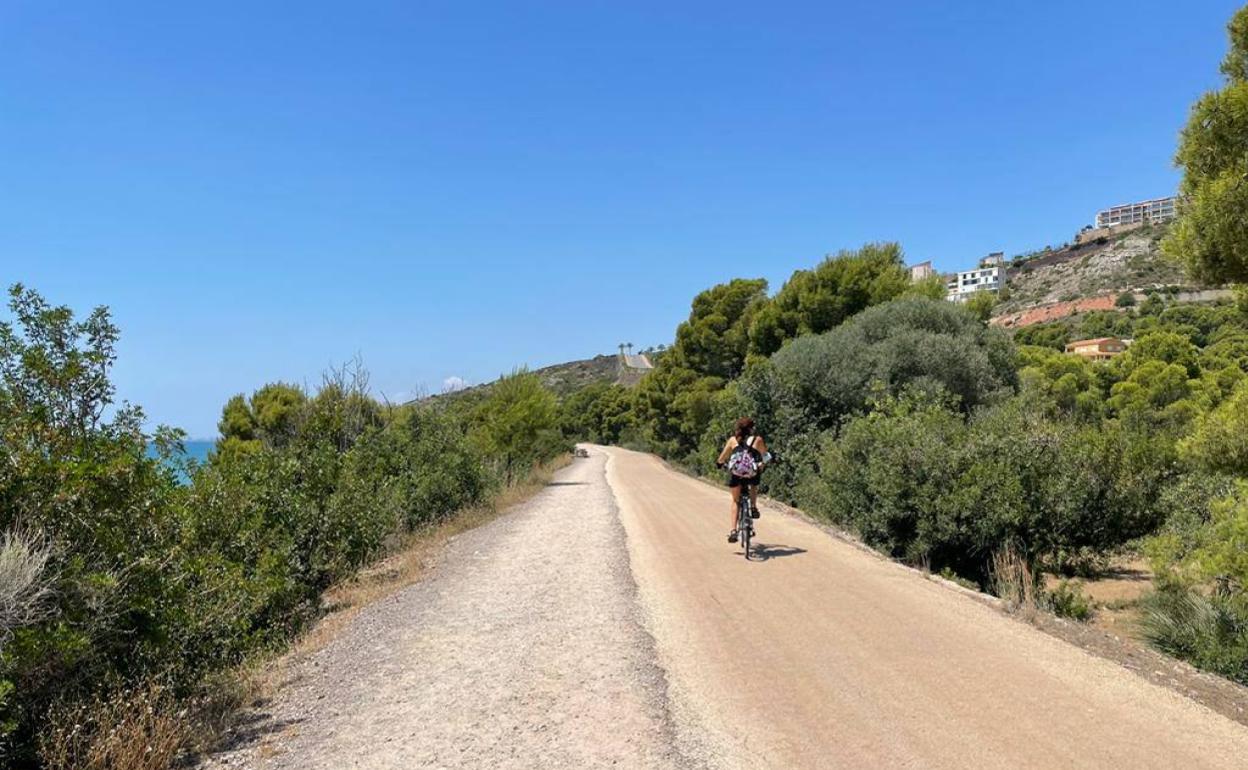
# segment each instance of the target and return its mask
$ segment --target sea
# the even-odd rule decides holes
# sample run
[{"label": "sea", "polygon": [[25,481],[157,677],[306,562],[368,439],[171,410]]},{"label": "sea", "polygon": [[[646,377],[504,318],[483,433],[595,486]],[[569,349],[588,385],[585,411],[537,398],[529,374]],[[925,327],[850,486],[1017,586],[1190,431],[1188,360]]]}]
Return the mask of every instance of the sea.
[{"label": "sea", "polygon": [[184,451],[186,456],[199,462],[206,462],[209,454],[215,445],[215,440],[189,440],[184,443]]},{"label": "sea", "polygon": [[[207,461],[209,454],[215,445],[215,440],[188,440],[183,443],[183,457],[202,463]],[[190,479],[179,469],[179,477],[183,484],[188,484]],[[148,452],[149,456],[155,456],[155,448],[149,445]]]}]

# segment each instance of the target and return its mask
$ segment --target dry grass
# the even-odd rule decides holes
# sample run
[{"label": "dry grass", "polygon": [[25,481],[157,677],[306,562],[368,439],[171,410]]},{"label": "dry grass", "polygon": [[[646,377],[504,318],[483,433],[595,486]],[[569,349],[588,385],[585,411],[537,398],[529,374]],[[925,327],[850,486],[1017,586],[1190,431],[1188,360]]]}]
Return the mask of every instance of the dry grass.
[{"label": "dry grass", "polygon": [[53,577],[48,574],[48,562],[52,554],[51,545],[41,534],[15,529],[4,533],[0,541],[0,650],[18,627],[39,621],[46,616],[52,592]]},{"label": "dry grass", "polygon": [[109,695],[55,709],[50,715],[49,724],[40,738],[40,756],[47,770],[168,770],[191,738],[192,728],[187,714],[167,691],[154,683],[141,688],[118,690]]},{"label": "dry grass", "polygon": [[1035,575],[1026,561],[1011,547],[1007,546],[994,554],[992,562],[991,579],[994,593],[1005,602],[1008,608],[1020,612],[1026,618],[1035,617],[1037,606],[1037,595]]}]

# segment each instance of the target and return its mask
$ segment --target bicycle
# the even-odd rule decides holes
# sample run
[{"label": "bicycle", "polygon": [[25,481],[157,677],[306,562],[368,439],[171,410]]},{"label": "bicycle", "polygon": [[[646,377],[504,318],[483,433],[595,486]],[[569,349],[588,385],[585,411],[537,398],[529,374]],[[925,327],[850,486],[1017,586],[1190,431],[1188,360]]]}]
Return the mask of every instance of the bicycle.
[{"label": "bicycle", "polygon": [[753,533],[753,521],[751,500],[748,488],[742,490],[738,505],[738,515],[737,522],[738,536],[742,546],[745,560],[750,560],[750,545]]}]

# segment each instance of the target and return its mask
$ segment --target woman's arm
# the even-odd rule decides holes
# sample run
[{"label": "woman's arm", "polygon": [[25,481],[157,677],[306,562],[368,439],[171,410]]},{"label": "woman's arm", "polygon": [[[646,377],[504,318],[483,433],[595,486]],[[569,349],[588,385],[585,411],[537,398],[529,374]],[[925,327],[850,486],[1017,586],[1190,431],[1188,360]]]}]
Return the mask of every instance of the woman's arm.
[{"label": "woman's arm", "polygon": [[760,435],[758,436],[755,444],[755,448],[758,452],[760,456],[765,456],[769,451],[764,438]]},{"label": "woman's arm", "polygon": [[724,447],[716,462],[717,464],[723,464],[731,454],[731,452],[735,445],[735,437],[730,437],[726,442]]}]

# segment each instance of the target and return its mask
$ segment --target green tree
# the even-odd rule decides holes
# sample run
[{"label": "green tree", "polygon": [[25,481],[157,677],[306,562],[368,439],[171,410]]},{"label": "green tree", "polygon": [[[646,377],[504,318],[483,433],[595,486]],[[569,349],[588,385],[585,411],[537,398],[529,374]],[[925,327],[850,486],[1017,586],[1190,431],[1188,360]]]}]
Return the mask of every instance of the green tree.
[{"label": "green tree", "polygon": [[519,369],[493,383],[488,396],[473,413],[472,435],[487,456],[497,458],[505,479],[509,484],[526,474],[534,463],[553,458],[564,445],[558,434],[558,406],[556,398],[542,383],[537,375],[524,369]]},{"label": "green tree", "polygon": [[1060,322],[1036,324],[1019,328],[1014,334],[1014,340],[1018,345],[1035,346],[1050,348],[1064,352],[1065,346],[1073,339],[1068,325]]},{"label": "green tree", "polygon": [[255,416],[245,396],[241,394],[237,394],[228,400],[222,411],[222,416],[218,423],[218,431],[223,440],[250,441],[258,441],[258,428]]},{"label": "green tree", "polygon": [[567,397],[560,406],[561,426],[566,437],[586,440],[598,443],[617,444],[634,423],[633,400],[630,390],[618,384],[599,382],[582,389]]},{"label": "green tree", "polygon": [[778,350],[784,342],[804,334],[818,334],[838,326],[851,316],[869,307],[898,297],[912,288],[900,245],[896,243],[867,244],[856,251],[843,251],[826,259],[814,269],[796,271],[771,301],[760,309],[749,330],[750,352],[759,356],[768,356]]},{"label": "green tree", "polygon": [[1106,405],[1117,415],[1145,421],[1161,426],[1183,427],[1200,411],[1192,399],[1192,386],[1186,369],[1181,365],[1154,359],[1145,362],[1134,368],[1126,379],[1113,385]]},{"label": "green tree", "polygon": [[1229,399],[1213,410],[1200,418],[1193,433],[1179,443],[1179,450],[1184,459],[1205,470],[1248,476],[1248,382],[1241,381]]},{"label": "green tree", "polygon": [[987,322],[991,316],[992,311],[997,304],[998,300],[997,296],[991,292],[987,291],[980,291],[974,293],[966,300],[965,305],[968,311],[982,322]]},{"label": "green tree", "polygon": [[943,300],[906,298],[875,306],[827,333],[799,337],[774,354],[766,365],[752,367],[737,383],[739,402],[735,407],[767,426],[769,443],[783,451],[785,460],[768,473],[771,493],[793,501],[802,477],[816,469],[822,436],[854,413],[866,410],[882,398],[913,389],[946,398],[966,412],[1012,393],[1017,385],[1013,345],[1002,330],[984,325],[959,306]]},{"label": "green tree", "polygon": [[298,421],[307,398],[301,388],[283,383],[272,383],[264,386],[255,392],[250,399],[250,406],[259,435],[265,441],[273,446],[283,446],[293,438],[299,427]]},{"label": "green tree", "polygon": [[735,279],[727,283],[715,286],[698,294],[693,300],[689,318],[677,327],[674,349],[679,364],[701,375],[729,379],[739,375],[744,366],[749,343],[748,332],[753,316],[765,302],[767,285],[763,279]]},{"label": "green tree", "polygon": [[1190,376],[1198,375],[1199,350],[1187,335],[1171,331],[1159,330],[1139,336],[1125,353],[1116,359],[1115,363],[1121,372],[1129,372],[1146,363],[1156,361],[1179,366]]},{"label": "green tree", "polygon": [[669,458],[684,461],[695,448],[710,421],[714,396],[727,382],[722,378],[700,376],[691,369],[681,365],[679,356],[673,350],[638,385],[634,394],[636,418],[645,428],[645,437],[653,450]]},{"label": "green tree", "polygon": [[768,307],[765,281],[737,279],[700,292],[693,300],[689,317],[678,327],[674,345],[660,356],[654,368],[637,386],[634,399],[636,419],[644,427],[645,437],[652,449],[667,457],[684,461],[695,448],[710,419],[714,394],[744,370],[749,343],[748,331],[753,320]]},{"label": "green tree", "polygon": [[1008,545],[1034,564],[1044,557],[1081,548],[1101,549],[1119,545],[1156,527],[1164,510],[1157,501],[1170,477],[1168,456],[1155,439],[1117,425],[1097,426],[1052,419],[1025,398],[1013,398],[964,418],[943,396],[912,391],[882,400],[875,411],[851,418],[836,440],[828,440],[818,471],[803,484],[803,501],[814,510],[859,532],[865,540],[893,555],[985,581],[992,553]]},{"label": "green tree", "polygon": [[932,275],[914,282],[900,296],[912,297],[925,297],[930,299],[941,300],[946,299],[948,292],[947,284],[945,278],[939,275]]},{"label": "green tree", "polygon": [[1220,68],[1226,80],[1223,88],[1205,94],[1194,104],[1188,122],[1182,133],[1175,161],[1182,170],[1180,217],[1163,245],[1167,251],[1184,259],[1196,278],[1213,283],[1248,282],[1248,187],[1244,182],[1248,174],[1248,155],[1243,150],[1248,144],[1248,20],[1248,6],[1236,12],[1229,25],[1230,49]]},{"label": "green tree", "polygon": [[1039,394],[1051,404],[1053,413],[1086,419],[1095,419],[1101,415],[1104,400],[1094,364],[1081,356],[1069,355],[1049,348],[1033,346],[1021,346],[1018,351],[1020,369],[1019,376],[1025,390]]}]

